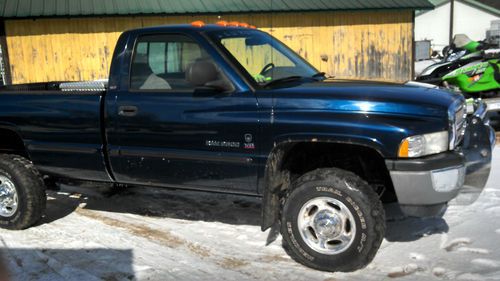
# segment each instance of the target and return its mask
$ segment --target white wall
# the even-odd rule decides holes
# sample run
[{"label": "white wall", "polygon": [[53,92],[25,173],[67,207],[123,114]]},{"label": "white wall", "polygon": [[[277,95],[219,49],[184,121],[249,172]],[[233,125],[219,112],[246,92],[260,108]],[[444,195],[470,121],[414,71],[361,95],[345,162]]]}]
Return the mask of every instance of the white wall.
[{"label": "white wall", "polygon": [[435,8],[434,10],[428,11],[415,17],[415,41],[426,40],[431,40],[432,48],[436,50],[441,50],[444,46],[448,45],[449,31],[449,13],[450,7],[449,3]]},{"label": "white wall", "polygon": [[[449,22],[450,4],[448,3],[415,17],[415,40],[421,40],[430,39],[434,49],[440,51],[443,47],[448,45],[449,35]],[[491,21],[500,19],[500,18],[477,8],[455,0],[454,30],[454,34],[464,33],[473,40],[483,40],[486,36],[486,30],[490,28]]]}]

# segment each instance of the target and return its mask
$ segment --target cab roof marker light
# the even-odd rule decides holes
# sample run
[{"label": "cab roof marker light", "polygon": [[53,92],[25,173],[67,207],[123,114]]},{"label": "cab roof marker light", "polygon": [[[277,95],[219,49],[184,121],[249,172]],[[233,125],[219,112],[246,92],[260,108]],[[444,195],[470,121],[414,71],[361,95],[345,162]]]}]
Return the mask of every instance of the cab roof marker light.
[{"label": "cab roof marker light", "polygon": [[225,27],[228,26],[228,22],[226,21],[219,21],[215,23],[217,24],[216,25]]},{"label": "cab roof marker light", "polygon": [[228,26],[234,27],[238,27],[240,23],[236,21],[232,21],[228,23]]},{"label": "cab roof marker light", "polygon": [[239,27],[248,28],[249,26],[249,24],[243,22],[238,24]]},{"label": "cab roof marker light", "polygon": [[195,27],[202,27],[206,24],[202,21],[194,21],[190,23],[192,24],[191,25]]}]

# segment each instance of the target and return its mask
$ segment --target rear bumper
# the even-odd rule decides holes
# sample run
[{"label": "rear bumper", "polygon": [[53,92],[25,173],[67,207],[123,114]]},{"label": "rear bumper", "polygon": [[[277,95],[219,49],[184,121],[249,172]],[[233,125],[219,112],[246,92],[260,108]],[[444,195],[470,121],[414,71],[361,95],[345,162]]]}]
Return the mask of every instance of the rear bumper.
[{"label": "rear bumper", "polygon": [[406,214],[412,216],[436,216],[446,207],[447,202],[453,199],[460,193],[467,193],[468,203],[476,199],[486,184],[490,173],[492,151],[495,144],[495,133],[482,116],[475,115],[469,118],[469,123],[465,135],[462,147],[456,150],[416,159],[386,160],[386,164],[389,171],[398,200],[402,210]]}]

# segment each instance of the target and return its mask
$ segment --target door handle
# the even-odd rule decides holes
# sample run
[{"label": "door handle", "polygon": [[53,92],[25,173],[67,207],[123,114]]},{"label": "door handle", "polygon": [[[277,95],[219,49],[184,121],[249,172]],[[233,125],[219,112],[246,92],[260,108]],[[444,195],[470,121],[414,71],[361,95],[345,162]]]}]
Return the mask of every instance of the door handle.
[{"label": "door handle", "polygon": [[129,117],[131,117],[137,115],[138,112],[138,108],[135,106],[120,106],[118,109],[118,114],[122,116]]}]

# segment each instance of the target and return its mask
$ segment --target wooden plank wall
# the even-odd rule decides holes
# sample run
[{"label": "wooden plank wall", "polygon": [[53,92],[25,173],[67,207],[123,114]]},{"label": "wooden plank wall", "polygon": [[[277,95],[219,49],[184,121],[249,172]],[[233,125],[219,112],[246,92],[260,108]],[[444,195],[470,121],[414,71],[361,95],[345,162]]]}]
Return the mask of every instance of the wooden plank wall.
[{"label": "wooden plank wall", "polygon": [[188,23],[194,20],[202,20],[208,23],[212,23],[218,20],[236,20],[250,23],[278,38],[308,60],[320,70],[340,78],[352,78],[394,81],[403,81],[411,78],[413,22],[411,10],[400,10],[396,11],[366,11],[298,13],[231,15],[214,16],[210,15],[196,16],[131,17],[35,19],[6,20],[7,44],[13,83],[91,80],[107,77],[116,40],[122,31],[133,28],[167,24]]}]

